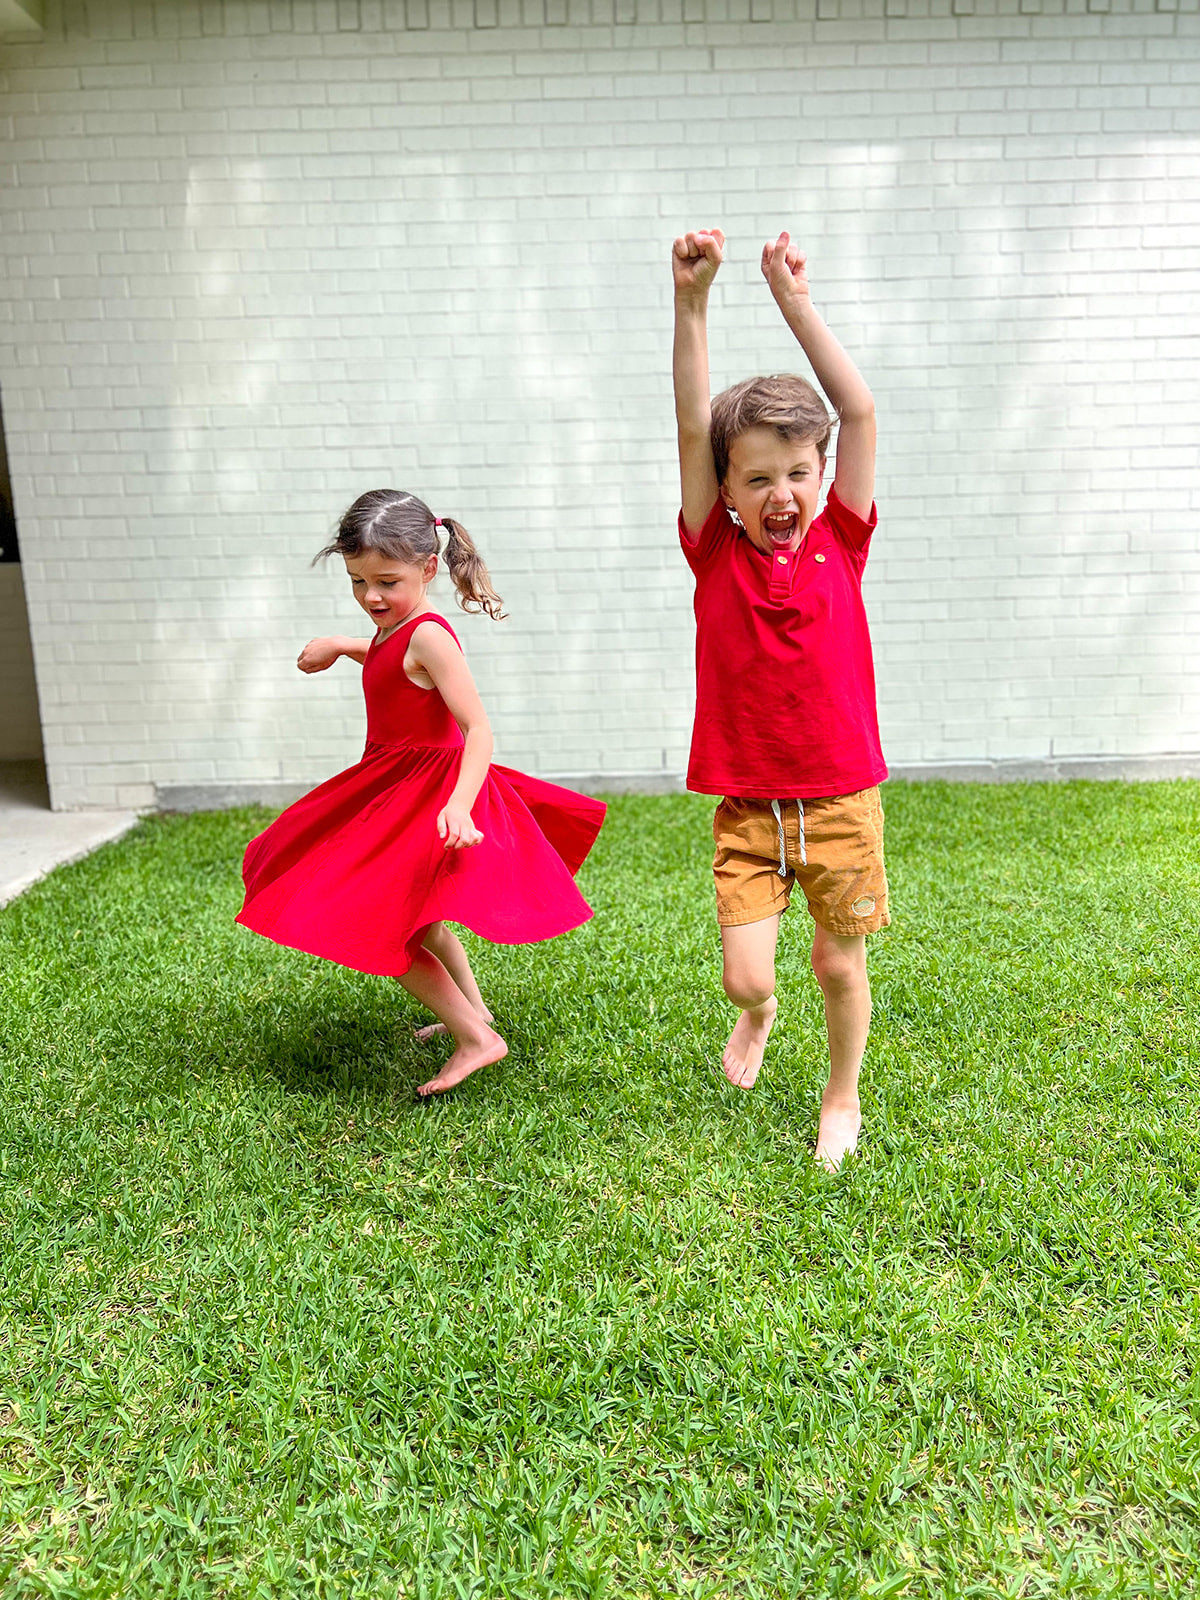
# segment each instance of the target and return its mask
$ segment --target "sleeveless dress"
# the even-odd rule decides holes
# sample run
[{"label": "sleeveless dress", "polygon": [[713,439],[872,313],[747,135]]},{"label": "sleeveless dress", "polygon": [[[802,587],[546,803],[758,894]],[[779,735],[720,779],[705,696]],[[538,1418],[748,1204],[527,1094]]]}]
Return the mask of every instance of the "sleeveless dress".
[{"label": "sleeveless dress", "polygon": [[441,625],[458,642],[448,621],[426,612],[371,643],[363,668],[368,738],[362,759],[294,804],[248,845],[244,859],[245,903],[236,921],[275,942],[373,975],[398,976],[408,970],[431,923],[447,919],[495,943],[512,944],[545,940],[577,927],[593,914],[572,880],[599,832],[606,810],[602,802],[493,763],[470,813],[484,840],[476,846],[448,851],[436,832],[436,818],[457,783],[464,736],[437,690],[418,687],[402,670],[408,643],[418,623]]}]

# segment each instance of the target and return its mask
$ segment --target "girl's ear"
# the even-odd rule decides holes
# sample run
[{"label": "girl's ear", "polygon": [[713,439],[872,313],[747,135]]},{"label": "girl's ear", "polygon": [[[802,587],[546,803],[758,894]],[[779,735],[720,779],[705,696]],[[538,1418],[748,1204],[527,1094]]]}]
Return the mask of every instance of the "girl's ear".
[{"label": "girl's ear", "polygon": [[426,560],[423,570],[423,581],[427,584],[432,582],[438,570],[438,555],[434,552]]}]

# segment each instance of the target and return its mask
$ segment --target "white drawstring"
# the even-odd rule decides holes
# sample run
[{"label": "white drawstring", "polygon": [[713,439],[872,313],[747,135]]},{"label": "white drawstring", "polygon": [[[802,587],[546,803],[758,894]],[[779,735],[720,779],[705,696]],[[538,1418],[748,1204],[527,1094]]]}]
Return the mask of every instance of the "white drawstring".
[{"label": "white drawstring", "polygon": [[[779,845],[779,859],[778,876],[787,877],[785,832],[780,800],[771,800],[771,807],[777,822]],[[807,861],[804,828],[804,813],[803,802],[797,799],[800,862],[807,866]]]},{"label": "white drawstring", "polygon": [[779,846],[779,859],[778,876],[787,877],[785,841],[784,826],[780,802],[772,799],[771,806],[777,822]]}]

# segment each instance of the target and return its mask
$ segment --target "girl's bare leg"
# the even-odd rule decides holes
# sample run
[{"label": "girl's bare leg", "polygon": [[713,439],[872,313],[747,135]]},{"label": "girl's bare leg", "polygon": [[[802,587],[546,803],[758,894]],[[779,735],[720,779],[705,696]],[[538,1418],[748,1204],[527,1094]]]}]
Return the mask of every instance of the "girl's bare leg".
[{"label": "girl's bare leg", "polygon": [[823,1097],[815,1159],[830,1172],[837,1171],[846,1155],[855,1151],[861,1126],[858,1086],[859,1073],[869,1031],[872,1005],[866,962],[865,936],[840,936],[816,926],[811,962],[824,998],[831,1073]]},{"label": "girl's bare leg", "polygon": [[460,1083],[473,1073],[507,1055],[507,1044],[479,1014],[441,961],[423,946],[418,952],[409,970],[398,979],[405,990],[437,1016],[455,1042],[455,1049],[439,1073],[417,1090],[423,1096],[444,1092]]},{"label": "girl's bare leg", "polygon": [[[430,925],[422,946],[434,955],[448,971],[459,988],[483,1020],[490,1022],[493,1018],[482,997],[462,943],[443,921]],[[414,1029],[416,1040],[423,1042],[446,1033],[445,1023],[438,1022]]]},{"label": "girl's bare leg", "polygon": [[742,1010],[723,1054],[722,1069],[731,1083],[746,1090],[753,1087],[761,1067],[766,1043],[776,1014],[774,958],[780,918],[776,914],[755,923],[721,929],[723,952],[723,984],[727,997]]}]

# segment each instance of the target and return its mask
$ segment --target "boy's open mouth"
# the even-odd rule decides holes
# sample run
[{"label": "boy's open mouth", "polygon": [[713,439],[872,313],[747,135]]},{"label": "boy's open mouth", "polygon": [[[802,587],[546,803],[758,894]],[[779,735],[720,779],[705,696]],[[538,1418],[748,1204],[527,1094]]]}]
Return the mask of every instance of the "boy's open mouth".
[{"label": "boy's open mouth", "polygon": [[762,525],[768,537],[775,543],[787,543],[798,529],[798,515],[794,512],[766,514],[762,520]]}]

